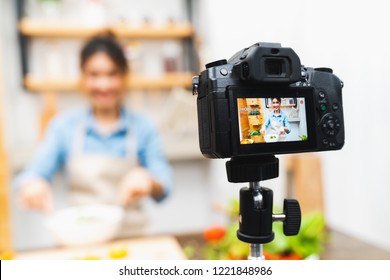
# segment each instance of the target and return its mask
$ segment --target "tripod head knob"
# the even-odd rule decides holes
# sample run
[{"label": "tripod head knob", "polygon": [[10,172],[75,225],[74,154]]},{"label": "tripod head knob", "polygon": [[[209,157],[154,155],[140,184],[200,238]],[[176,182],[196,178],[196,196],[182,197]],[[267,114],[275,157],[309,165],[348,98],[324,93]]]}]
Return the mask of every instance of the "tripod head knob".
[{"label": "tripod head knob", "polygon": [[300,206],[298,201],[294,199],[284,199],[284,204],[283,208],[284,210],[285,218],[283,222],[283,231],[286,236],[290,236],[297,235],[299,232],[300,227],[301,223],[301,213]]},{"label": "tripod head knob", "polygon": [[272,217],[273,222],[283,222],[283,232],[286,236],[290,236],[297,235],[299,232],[300,227],[301,223],[301,212],[299,204],[297,200],[293,199],[284,199],[283,213],[279,214],[273,214]]}]

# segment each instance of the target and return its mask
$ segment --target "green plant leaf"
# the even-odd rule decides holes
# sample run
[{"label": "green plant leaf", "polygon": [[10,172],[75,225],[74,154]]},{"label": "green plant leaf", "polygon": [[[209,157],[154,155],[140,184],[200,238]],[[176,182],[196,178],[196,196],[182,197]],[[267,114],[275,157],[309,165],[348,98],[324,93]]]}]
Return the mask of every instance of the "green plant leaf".
[{"label": "green plant leaf", "polygon": [[260,130],[249,130],[248,132],[248,136],[260,136],[261,134]]}]

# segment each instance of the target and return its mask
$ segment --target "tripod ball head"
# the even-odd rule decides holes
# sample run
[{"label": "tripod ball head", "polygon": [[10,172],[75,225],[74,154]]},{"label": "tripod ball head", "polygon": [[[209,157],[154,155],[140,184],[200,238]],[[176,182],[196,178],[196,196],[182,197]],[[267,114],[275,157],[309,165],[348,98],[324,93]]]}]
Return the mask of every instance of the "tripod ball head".
[{"label": "tripod ball head", "polygon": [[[301,211],[298,201],[294,199],[284,199],[283,213],[277,214],[272,214],[273,202],[273,191],[267,188],[261,187],[260,189],[248,188],[242,188],[240,191],[240,206],[239,229],[237,232],[237,236],[241,241],[253,244],[262,244],[271,242],[274,238],[274,234],[272,230],[272,222],[283,222],[283,231],[286,236],[298,235],[301,223]],[[261,203],[258,203],[258,198],[260,192],[261,194]]]}]

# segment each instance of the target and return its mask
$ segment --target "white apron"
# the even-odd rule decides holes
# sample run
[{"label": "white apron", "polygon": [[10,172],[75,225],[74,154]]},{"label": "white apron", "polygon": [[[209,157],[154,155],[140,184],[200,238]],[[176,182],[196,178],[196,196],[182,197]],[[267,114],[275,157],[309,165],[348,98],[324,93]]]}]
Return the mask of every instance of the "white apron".
[{"label": "white apron", "polygon": [[270,124],[270,128],[271,132],[278,135],[278,141],[280,141],[281,142],[286,140],[286,133],[282,134],[280,134],[281,129],[283,128],[283,124],[281,122],[275,121],[271,121]]},{"label": "white apron", "polygon": [[[137,145],[134,130],[129,127],[127,131],[126,142],[126,158],[121,158],[112,156],[93,154],[87,154],[83,152],[86,131],[85,124],[81,123],[76,129],[76,134],[72,145],[71,152],[67,166],[68,179],[70,188],[70,202],[72,206],[80,205],[101,203],[119,205],[119,183],[131,169],[138,165],[137,154]],[[134,235],[144,235],[148,224],[148,218],[140,202],[131,205],[125,209],[125,217],[122,230],[119,235],[122,237]]]}]

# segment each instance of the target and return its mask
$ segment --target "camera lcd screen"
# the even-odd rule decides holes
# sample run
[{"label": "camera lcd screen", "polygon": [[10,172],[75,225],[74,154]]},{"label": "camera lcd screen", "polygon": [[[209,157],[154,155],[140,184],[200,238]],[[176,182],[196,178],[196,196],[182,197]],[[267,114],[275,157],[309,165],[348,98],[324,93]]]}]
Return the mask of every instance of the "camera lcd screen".
[{"label": "camera lcd screen", "polygon": [[306,101],[304,97],[285,98],[275,97],[268,97],[264,98],[237,98],[239,134],[240,145],[257,144],[277,143],[288,142],[299,142],[308,140],[308,134],[306,114]]}]

